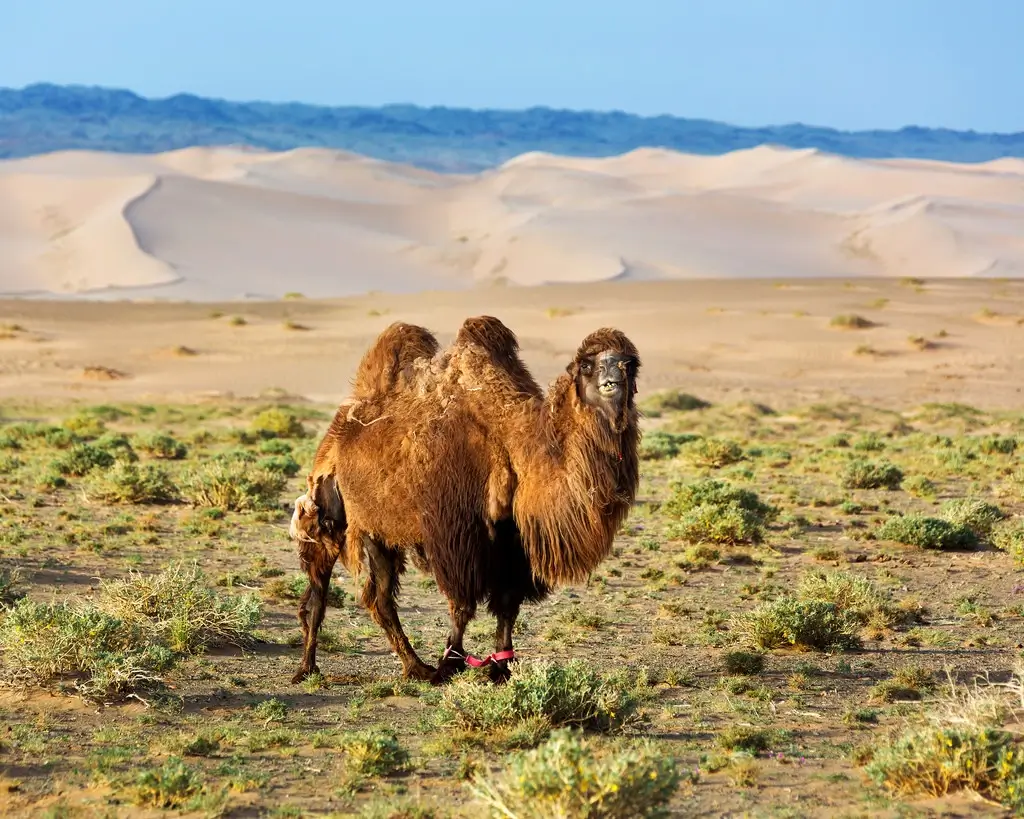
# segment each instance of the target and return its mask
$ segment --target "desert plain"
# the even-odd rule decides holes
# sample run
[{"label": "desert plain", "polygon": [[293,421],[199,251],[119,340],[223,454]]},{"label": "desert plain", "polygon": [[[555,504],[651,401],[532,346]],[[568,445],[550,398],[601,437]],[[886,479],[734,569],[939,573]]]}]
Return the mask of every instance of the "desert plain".
[{"label": "desert plain", "polygon": [[[482,816],[758,816],[1005,816],[1024,809],[1021,727],[1024,632],[1024,247],[1019,160],[963,166],[929,162],[869,162],[766,147],[717,158],[644,151],[602,161],[530,155],[478,176],[445,176],[338,153],[196,150],[153,157],[61,154],[0,163],[0,457],[0,811],[9,816]],[[395,319],[425,325],[446,345],[468,315],[496,315],[518,334],[524,360],[542,385],[557,377],[589,331],[613,325],[632,338],[642,357],[638,400],[644,412],[640,495],[610,557],[587,582],[525,609],[515,636],[522,674],[503,688],[467,676],[441,689],[404,681],[382,635],[356,601],[360,583],[337,568],[317,678],[289,684],[300,654],[295,609],[304,584],[286,526],[316,446],[367,345]],[[409,569],[399,607],[416,649],[435,660],[443,647],[447,609],[432,580]],[[470,649],[488,652],[494,623],[482,612],[469,630]]]}]

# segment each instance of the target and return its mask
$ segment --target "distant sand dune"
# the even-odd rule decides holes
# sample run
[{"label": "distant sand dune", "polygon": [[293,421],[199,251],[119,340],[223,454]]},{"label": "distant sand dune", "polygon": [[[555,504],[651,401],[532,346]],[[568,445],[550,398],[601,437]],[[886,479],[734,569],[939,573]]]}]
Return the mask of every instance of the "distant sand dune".
[{"label": "distant sand dune", "polygon": [[374,290],[405,292],[496,284],[580,283],[616,279],[904,276],[939,277],[1024,276],[1024,160],[1006,159],[975,165],[905,160],[856,160],[818,152],[766,146],[719,156],[698,156],[646,148],[604,160],[529,153],[478,175],[445,175],[338,151],[303,149],[279,153],[233,148],[197,148],[145,156],[70,151],[0,163],[0,292],[101,298],[150,297],[204,300],[279,297],[288,291],[313,296],[343,296]]}]

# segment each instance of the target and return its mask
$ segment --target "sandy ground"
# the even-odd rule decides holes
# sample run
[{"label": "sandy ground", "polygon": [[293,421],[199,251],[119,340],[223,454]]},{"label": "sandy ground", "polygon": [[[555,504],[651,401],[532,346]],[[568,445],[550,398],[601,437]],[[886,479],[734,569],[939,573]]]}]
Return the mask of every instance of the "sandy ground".
[{"label": "sandy ground", "polygon": [[[298,299],[246,304],[128,303],[0,300],[0,397],[75,399],[92,403],[119,400],[191,400],[207,396],[255,397],[275,391],[331,403],[345,397],[356,364],[372,338],[396,319],[425,324],[446,344],[467,315],[496,314],[519,335],[527,363],[543,384],[555,377],[586,334],[600,326],[618,326],[634,340],[642,354],[641,390],[679,387],[715,401],[755,401],[784,406],[849,396],[902,408],[932,401],[961,401],[983,407],[1009,408],[1020,404],[1024,374],[1024,281],[936,280],[922,282],[871,280],[712,281],[620,283],[534,288],[492,288],[408,295],[384,294],[337,300]],[[830,324],[837,315],[859,315],[875,325],[864,329],[838,329]]]},{"label": "sandy ground", "polygon": [[1024,275],[1024,160],[1009,159],[974,165],[904,160],[869,161],[766,146],[719,156],[698,156],[646,149],[602,160],[527,154],[479,175],[443,175],[336,151],[305,149],[281,153],[223,148],[198,148],[146,156],[68,152],[0,162],[0,293],[75,296],[105,299],[153,297],[187,300],[274,299],[295,291],[310,297],[345,297],[373,290],[409,293],[426,288],[451,290],[493,283],[532,284],[573,282],[842,276],[1013,277]]}]

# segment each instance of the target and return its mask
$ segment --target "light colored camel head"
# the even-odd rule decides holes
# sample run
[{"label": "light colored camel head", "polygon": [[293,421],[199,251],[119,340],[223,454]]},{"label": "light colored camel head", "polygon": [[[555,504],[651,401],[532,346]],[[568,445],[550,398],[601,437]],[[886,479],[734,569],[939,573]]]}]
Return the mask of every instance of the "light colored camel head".
[{"label": "light colored camel head", "polygon": [[315,539],[316,531],[319,527],[317,507],[307,492],[294,499],[294,509],[289,528],[289,537],[293,540],[311,541]]},{"label": "light colored camel head", "polygon": [[615,432],[622,432],[634,414],[634,397],[637,392],[637,378],[640,366],[640,361],[637,349],[621,331],[608,328],[602,328],[590,334],[581,344],[573,360],[566,369],[575,382],[575,398],[578,403],[596,412],[605,419]]}]

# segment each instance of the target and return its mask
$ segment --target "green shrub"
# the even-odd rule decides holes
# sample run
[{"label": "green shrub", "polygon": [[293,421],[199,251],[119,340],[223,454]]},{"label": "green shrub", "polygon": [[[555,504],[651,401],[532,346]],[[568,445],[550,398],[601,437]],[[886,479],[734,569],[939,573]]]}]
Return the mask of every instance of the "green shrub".
[{"label": "green shrub", "polygon": [[947,501],[941,508],[940,517],[955,526],[969,529],[979,538],[985,538],[990,534],[995,524],[1006,517],[1005,513],[998,507],[981,500],[972,498],[963,498]]},{"label": "green shrub", "polygon": [[178,563],[155,575],[143,575],[132,571],[124,578],[101,583],[98,608],[141,630],[179,654],[198,653],[211,644],[248,644],[262,614],[260,600],[254,595],[221,596],[206,584],[205,576],[196,564],[188,565]]},{"label": "green shrub", "polygon": [[215,507],[230,511],[240,511],[273,509],[277,507],[280,494],[286,484],[286,477],[282,474],[249,464],[241,460],[214,459],[199,467],[185,472],[181,479],[181,493],[185,500],[196,506]]},{"label": "green shrub", "polygon": [[901,618],[886,596],[870,580],[841,571],[818,571],[807,572],[798,583],[797,596],[800,600],[826,602],[834,604],[838,610],[850,613],[860,624],[866,624],[870,621],[880,625],[889,625]]},{"label": "green shrub", "polygon": [[515,755],[509,761],[508,770],[495,778],[483,775],[476,775],[469,786],[480,802],[495,817],[506,819],[634,819],[668,816],[668,803],[678,787],[681,779],[674,758],[647,741],[602,749],[575,731],[559,730],[546,742],[534,750]]},{"label": "green shrub", "polygon": [[125,579],[102,583],[96,604],[69,601],[41,604],[27,599],[19,600],[0,621],[0,650],[5,658],[1,673],[9,684],[44,685],[69,679],[76,690],[87,699],[102,701],[121,697],[160,681],[160,674],[173,666],[180,654],[195,652],[212,643],[245,643],[259,619],[259,602],[250,597],[219,598],[204,585],[198,569],[174,567],[154,576],[133,575]]},{"label": "green shrub", "polygon": [[743,458],[743,448],[737,443],[730,440],[711,438],[697,440],[687,446],[687,453],[691,461],[698,467],[710,469],[718,469],[735,463]]},{"label": "green shrub", "polygon": [[18,587],[20,579],[20,573],[18,569],[14,569],[0,568],[0,609],[11,605],[24,596]]},{"label": "green shrub", "polygon": [[851,330],[856,329],[869,329],[878,325],[862,316],[854,314],[842,314],[834,317],[830,322],[830,326],[841,329]]},{"label": "green shrub", "polygon": [[278,408],[270,408],[259,413],[252,421],[250,425],[251,430],[262,438],[301,438],[306,436],[306,430],[294,414]]},{"label": "green shrub", "polygon": [[876,783],[901,796],[941,796],[964,789],[973,791],[985,797],[999,801],[1021,815],[1024,810],[1024,747],[1011,733],[986,727],[934,726],[909,731],[891,744],[875,748],[870,761],[866,766],[866,772]]},{"label": "green shrub", "polygon": [[69,417],[63,421],[62,427],[72,433],[78,438],[82,440],[86,440],[98,438],[107,430],[102,420],[93,415],[82,414]]},{"label": "green shrub", "polygon": [[290,455],[279,455],[262,458],[257,462],[257,466],[270,472],[278,473],[287,477],[291,477],[297,474],[301,468],[300,464]]},{"label": "green shrub", "polygon": [[648,693],[640,681],[623,672],[602,675],[582,660],[573,660],[564,665],[541,662],[519,662],[514,664],[509,682],[501,686],[482,685],[470,674],[459,675],[443,691],[439,714],[444,723],[464,730],[486,732],[515,727],[514,723],[531,723],[543,734],[552,727],[577,726],[600,732],[614,732],[641,719],[639,710]]},{"label": "green shrub", "polygon": [[824,651],[854,648],[859,645],[858,632],[861,624],[852,612],[840,609],[834,603],[817,600],[802,600],[786,595],[772,602],[763,604],[739,619],[739,628],[755,646],[767,650],[784,647],[791,647]]},{"label": "green shrub", "polygon": [[851,489],[884,489],[894,490],[899,488],[904,476],[900,469],[887,461],[873,462],[859,459],[849,462],[843,470],[840,477],[843,487]]},{"label": "green shrub", "polygon": [[642,410],[648,417],[657,418],[667,412],[677,412],[697,410],[711,407],[710,403],[690,394],[675,390],[669,390],[654,393],[643,401],[640,406]]},{"label": "green shrub", "polygon": [[887,520],[876,532],[877,538],[928,549],[953,550],[972,549],[976,547],[978,538],[970,528],[955,525],[944,519],[917,515],[898,515]]},{"label": "green shrub", "polygon": [[196,772],[177,757],[172,756],[167,759],[160,768],[148,770],[139,774],[136,789],[135,803],[140,806],[165,809],[182,807],[190,800],[202,793],[203,785]]},{"label": "green shrub", "polygon": [[1007,437],[996,435],[990,435],[983,438],[979,441],[979,447],[984,454],[989,455],[1011,455],[1015,453],[1018,447],[1018,442],[1017,438],[1011,436]]},{"label": "green shrub", "polygon": [[729,674],[754,675],[760,673],[764,667],[764,655],[759,653],[744,651],[732,651],[726,653],[723,658],[725,669]]},{"label": "green shrub", "polygon": [[1009,554],[1019,567],[1024,567],[1024,519],[1018,518],[1012,520],[1004,521],[993,528],[991,535],[992,544],[997,548]]},{"label": "green shrub", "polygon": [[186,457],[188,450],[186,446],[169,435],[162,433],[151,433],[149,434],[136,436],[133,441],[133,445],[136,450],[154,458],[169,460],[179,460]]},{"label": "green shrub", "polygon": [[179,492],[167,472],[160,468],[150,465],[140,466],[136,464],[118,460],[112,468],[93,475],[86,491],[94,497],[112,503],[147,504],[172,503],[178,499]]},{"label": "green shrub", "polygon": [[756,493],[715,480],[704,480],[688,485],[676,483],[672,486],[673,493],[661,509],[675,521],[669,530],[673,535],[695,543],[739,544],[760,542],[765,535],[767,526],[777,515],[778,509],[760,501]]},{"label": "green shrub", "polygon": [[929,498],[934,497],[937,491],[936,485],[929,478],[922,476],[912,476],[903,480],[902,488],[909,494],[915,497],[924,498]]},{"label": "green shrub", "polygon": [[639,449],[640,460],[657,460],[673,458],[678,455],[683,445],[695,440],[698,436],[687,434],[679,434],[667,432],[660,430],[654,430],[644,434]]},{"label": "green shrub", "polygon": [[721,731],[716,738],[716,743],[721,749],[732,752],[740,752],[755,755],[769,750],[777,742],[776,732],[767,730],[743,726],[734,726]]},{"label": "green shrub", "polygon": [[340,738],[338,745],[345,752],[344,765],[350,774],[358,776],[387,776],[406,768],[410,756],[401,746],[394,731],[389,729],[373,729],[349,733]]},{"label": "green shrub", "polygon": [[0,623],[0,645],[4,658],[3,674],[7,682],[23,685],[43,685],[71,677],[74,688],[86,698],[100,700],[121,697],[158,679],[157,673],[173,666],[173,654],[162,646],[151,644],[139,630],[94,607],[66,602],[42,604],[23,598],[11,608]]},{"label": "green shrub", "polygon": [[50,470],[63,476],[80,477],[85,475],[95,468],[106,468],[114,465],[115,459],[110,452],[88,443],[73,445],[66,453],[51,462]]}]

